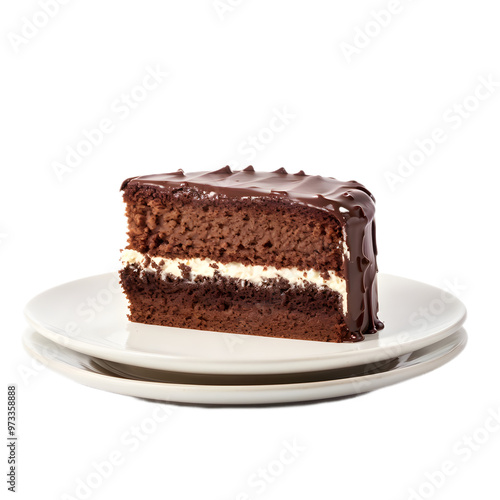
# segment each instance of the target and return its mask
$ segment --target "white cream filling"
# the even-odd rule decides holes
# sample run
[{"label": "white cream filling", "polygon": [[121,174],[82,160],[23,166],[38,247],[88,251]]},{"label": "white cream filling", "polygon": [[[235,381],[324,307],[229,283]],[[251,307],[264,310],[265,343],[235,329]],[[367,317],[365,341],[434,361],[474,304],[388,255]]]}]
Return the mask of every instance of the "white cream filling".
[{"label": "white cream filling", "polygon": [[[264,279],[283,278],[290,282],[292,286],[304,286],[309,283],[321,287],[328,287],[342,296],[343,312],[347,314],[347,293],[345,280],[337,276],[334,271],[329,271],[329,279],[323,278],[318,271],[312,269],[304,271],[295,267],[278,269],[272,266],[246,265],[236,262],[225,264],[208,259],[193,258],[189,259],[167,259],[160,257],[151,257],[151,261],[148,266],[144,266],[145,254],[132,250],[123,250],[121,256],[122,265],[137,265],[146,272],[153,272],[160,270],[163,278],[166,274],[171,274],[177,277],[182,277],[183,272],[179,265],[191,267],[190,279],[193,280],[196,276],[213,277],[216,270],[223,276],[238,279],[260,285]],[[153,261],[156,266],[152,266]],[[212,267],[215,264],[217,268]]]}]

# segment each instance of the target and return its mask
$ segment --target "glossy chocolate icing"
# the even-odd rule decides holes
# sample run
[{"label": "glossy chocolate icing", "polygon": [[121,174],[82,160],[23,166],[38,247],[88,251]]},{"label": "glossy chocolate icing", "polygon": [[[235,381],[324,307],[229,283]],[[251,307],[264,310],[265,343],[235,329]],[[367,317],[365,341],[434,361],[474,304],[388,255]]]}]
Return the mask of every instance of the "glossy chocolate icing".
[{"label": "glossy chocolate icing", "polygon": [[331,212],[345,230],[348,253],[344,259],[343,271],[347,282],[347,308],[346,323],[351,333],[351,341],[362,340],[364,333],[373,333],[382,328],[384,324],[378,320],[377,269],[376,257],[377,253],[375,227],[375,200],[371,193],[362,185],[355,181],[344,182],[328,177],[306,175],[303,171],[289,175],[283,167],[273,172],[257,172],[250,166],[240,171],[233,171],[227,166],[212,172],[185,173],[181,170],[171,173],[142,176],[126,179],[121,186],[121,190],[141,186],[147,186],[159,189],[193,188],[208,195],[231,198],[254,197],[282,197],[293,203],[298,203]]}]

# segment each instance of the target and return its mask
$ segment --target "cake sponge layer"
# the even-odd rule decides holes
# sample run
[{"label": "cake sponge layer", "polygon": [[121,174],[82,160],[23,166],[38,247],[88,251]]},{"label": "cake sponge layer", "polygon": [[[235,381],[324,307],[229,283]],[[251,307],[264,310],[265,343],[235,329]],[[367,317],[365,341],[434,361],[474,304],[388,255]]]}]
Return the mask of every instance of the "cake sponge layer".
[{"label": "cake sponge layer", "polygon": [[341,225],[331,213],[291,202],[269,198],[255,199],[231,199],[203,197],[194,189],[162,190],[144,186],[129,186],[124,193],[129,223],[129,248],[145,254],[168,258],[206,258],[223,263],[238,262],[249,265],[271,265],[277,268],[286,267],[296,267],[304,270],[311,269],[340,272],[342,268],[345,244]]},{"label": "cake sponge layer", "polygon": [[349,332],[344,320],[341,296],[327,287],[319,288],[314,285],[295,287],[283,279],[270,280],[262,285],[219,276],[199,278],[190,281],[170,275],[163,277],[159,273],[145,272],[136,266],[128,266],[120,271],[121,282],[130,303],[129,320],[142,323],[203,330],[298,339],[340,342],[348,340],[360,340],[360,336]]}]

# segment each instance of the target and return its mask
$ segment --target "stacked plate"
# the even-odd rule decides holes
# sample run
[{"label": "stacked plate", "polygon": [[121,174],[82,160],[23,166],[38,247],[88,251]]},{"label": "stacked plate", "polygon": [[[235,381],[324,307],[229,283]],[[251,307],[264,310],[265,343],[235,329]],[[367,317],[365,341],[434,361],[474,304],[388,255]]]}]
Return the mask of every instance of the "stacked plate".
[{"label": "stacked plate", "polygon": [[390,275],[379,275],[380,317],[387,326],[377,334],[367,335],[363,342],[339,344],[272,338],[181,329],[131,323],[126,320],[127,302],[120,290],[116,272],[71,282],[49,290],[33,298],[26,306],[25,313],[29,323],[37,331],[28,330],[23,337],[24,347],[32,356],[52,369],[85,385],[130,396],[181,403],[234,405],[286,403],[327,399],[364,393],[405,380],[435,369],[457,356],[465,346],[468,337],[462,327],[466,316],[465,306],[455,297],[443,290],[418,282]]}]

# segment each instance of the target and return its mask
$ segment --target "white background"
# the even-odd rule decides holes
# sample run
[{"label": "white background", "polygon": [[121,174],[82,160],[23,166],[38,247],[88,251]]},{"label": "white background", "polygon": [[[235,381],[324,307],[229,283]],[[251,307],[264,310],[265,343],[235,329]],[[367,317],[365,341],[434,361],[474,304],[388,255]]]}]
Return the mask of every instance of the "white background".
[{"label": "white background", "polygon": [[[480,447],[472,442],[470,457],[455,454],[457,443],[482,428],[490,412],[499,411],[498,188],[500,113],[499,4],[493,0],[455,1],[341,1],[223,0],[216,9],[211,1],[71,1],[53,4],[49,19],[35,0],[20,0],[1,4],[1,166],[2,360],[4,385],[18,383],[19,499],[83,498],[76,486],[116,450],[125,458],[88,498],[174,498],[235,499],[243,491],[253,498],[355,498],[408,499],[448,460],[457,467],[441,486],[420,490],[429,499],[499,498],[500,432],[490,432]],[[152,416],[155,404],[91,389],[34,365],[22,348],[23,306],[33,295],[63,282],[116,269],[125,238],[125,225],[119,187],[125,177],[183,169],[189,171],[219,168],[227,164],[243,166],[251,163],[259,170],[285,169],[361,181],[376,195],[380,270],[451,289],[468,305],[468,347],[458,358],[438,370],[404,383],[354,398],[307,405],[240,409],[170,406],[173,414],[133,450],[123,445],[120,437]],[[285,440],[305,448],[264,491],[249,485],[250,477],[279,457]],[[104,118],[112,129],[78,164],[60,172],[69,148],[75,148]],[[427,142],[437,128],[441,142],[424,158],[413,152],[417,167],[398,171],[401,157],[410,158],[418,140]],[[149,69],[167,73],[152,90],[137,90]],[[278,133],[263,132],[277,111],[293,115]],[[252,154],[247,137],[260,135],[264,140]],[[492,82],[489,93],[480,85],[481,79]],[[127,93],[138,99],[124,106]]]}]

